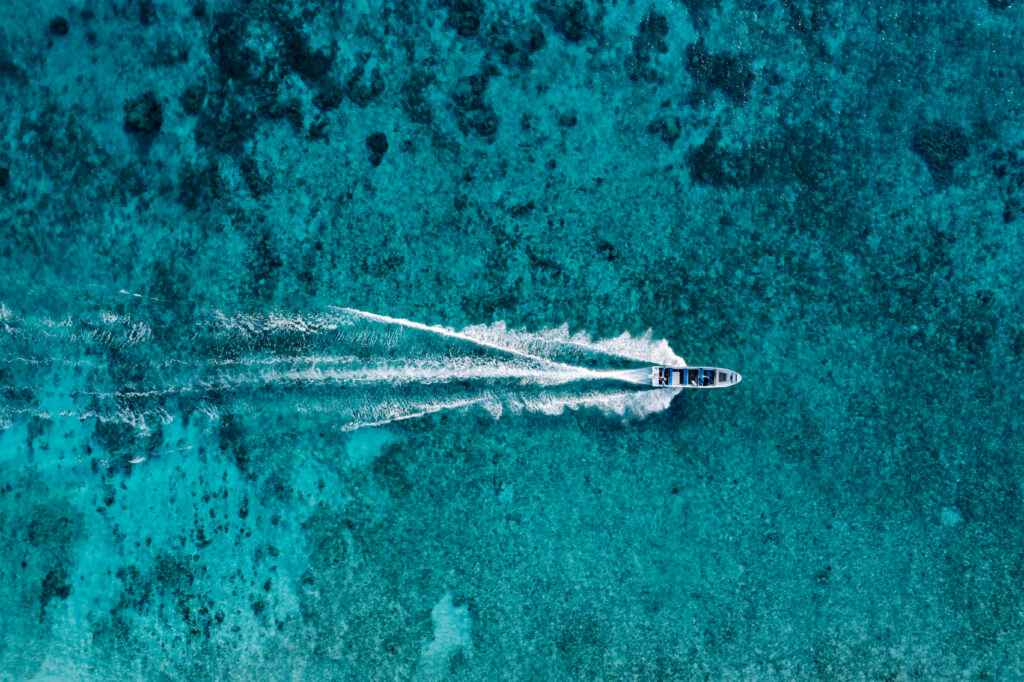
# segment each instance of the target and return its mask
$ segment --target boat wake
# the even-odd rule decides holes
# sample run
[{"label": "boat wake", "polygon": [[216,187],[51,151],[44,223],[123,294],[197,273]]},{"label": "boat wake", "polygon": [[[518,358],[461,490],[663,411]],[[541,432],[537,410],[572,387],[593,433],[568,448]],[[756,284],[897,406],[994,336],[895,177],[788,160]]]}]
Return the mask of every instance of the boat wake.
[{"label": "boat wake", "polygon": [[584,333],[569,334],[568,325],[534,332],[510,329],[504,322],[453,329],[347,308],[335,308],[316,316],[196,314],[186,325],[154,321],[139,311],[132,314],[107,312],[59,319],[15,313],[0,305],[0,428],[7,428],[20,419],[67,417],[125,424],[142,431],[198,416],[217,421],[228,415],[249,415],[262,421],[286,420],[298,414],[314,415],[334,428],[350,430],[410,419],[447,410],[480,408],[495,417],[526,412],[556,415],[568,410],[590,408],[632,420],[665,409],[679,389],[652,390],[641,369],[658,364],[685,365],[664,340],[626,335],[596,341]]}]

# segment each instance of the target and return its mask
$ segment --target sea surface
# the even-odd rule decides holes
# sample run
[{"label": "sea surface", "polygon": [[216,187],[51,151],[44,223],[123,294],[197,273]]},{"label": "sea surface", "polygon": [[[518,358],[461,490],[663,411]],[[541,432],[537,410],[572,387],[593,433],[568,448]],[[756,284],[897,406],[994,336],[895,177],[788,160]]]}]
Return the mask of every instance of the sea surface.
[{"label": "sea surface", "polygon": [[[1024,680],[1024,58],[1024,1],[660,0],[345,2],[333,0],[9,0],[0,4],[0,680]],[[742,383],[712,390],[650,388],[635,370],[685,363],[739,371]]]}]

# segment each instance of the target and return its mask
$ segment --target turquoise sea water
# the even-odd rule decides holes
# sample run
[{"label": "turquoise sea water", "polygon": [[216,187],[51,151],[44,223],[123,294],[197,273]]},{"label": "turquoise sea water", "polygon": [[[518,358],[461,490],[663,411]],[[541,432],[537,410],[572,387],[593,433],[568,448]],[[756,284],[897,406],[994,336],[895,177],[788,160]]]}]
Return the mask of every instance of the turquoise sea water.
[{"label": "turquoise sea water", "polygon": [[[359,3],[250,0],[48,0],[0,5],[0,680],[797,680],[1019,679],[1024,676],[1024,433],[1021,429],[1024,243],[1024,2],[653,1]],[[621,371],[682,361],[741,371],[741,385],[713,391],[655,390],[624,380]]]}]

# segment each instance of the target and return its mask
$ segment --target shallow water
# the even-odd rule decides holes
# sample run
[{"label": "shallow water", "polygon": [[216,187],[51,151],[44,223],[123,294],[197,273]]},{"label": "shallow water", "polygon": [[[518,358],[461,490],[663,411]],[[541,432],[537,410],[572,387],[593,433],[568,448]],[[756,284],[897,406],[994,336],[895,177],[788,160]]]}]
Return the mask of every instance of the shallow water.
[{"label": "shallow water", "polygon": [[[89,0],[74,7],[49,1],[0,7],[0,136],[0,679],[1014,679],[1024,676],[1024,509],[1020,377],[1024,166],[1019,57],[1024,5],[1001,0],[957,6],[910,3],[872,7],[820,2],[491,3],[473,0],[427,4]],[[637,382],[635,370],[683,361],[738,370],[742,384],[711,392],[652,388]]]}]

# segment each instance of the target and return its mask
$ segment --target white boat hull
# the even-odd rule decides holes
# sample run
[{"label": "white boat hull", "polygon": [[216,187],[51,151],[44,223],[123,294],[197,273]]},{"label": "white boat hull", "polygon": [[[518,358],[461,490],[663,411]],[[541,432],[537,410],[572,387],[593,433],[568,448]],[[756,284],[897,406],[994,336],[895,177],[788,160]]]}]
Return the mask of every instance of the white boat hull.
[{"label": "white boat hull", "polygon": [[740,382],[742,378],[740,374],[734,371],[722,368],[710,367],[680,367],[656,366],[651,368],[650,372],[651,386],[669,388],[719,388],[732,386]]}]

